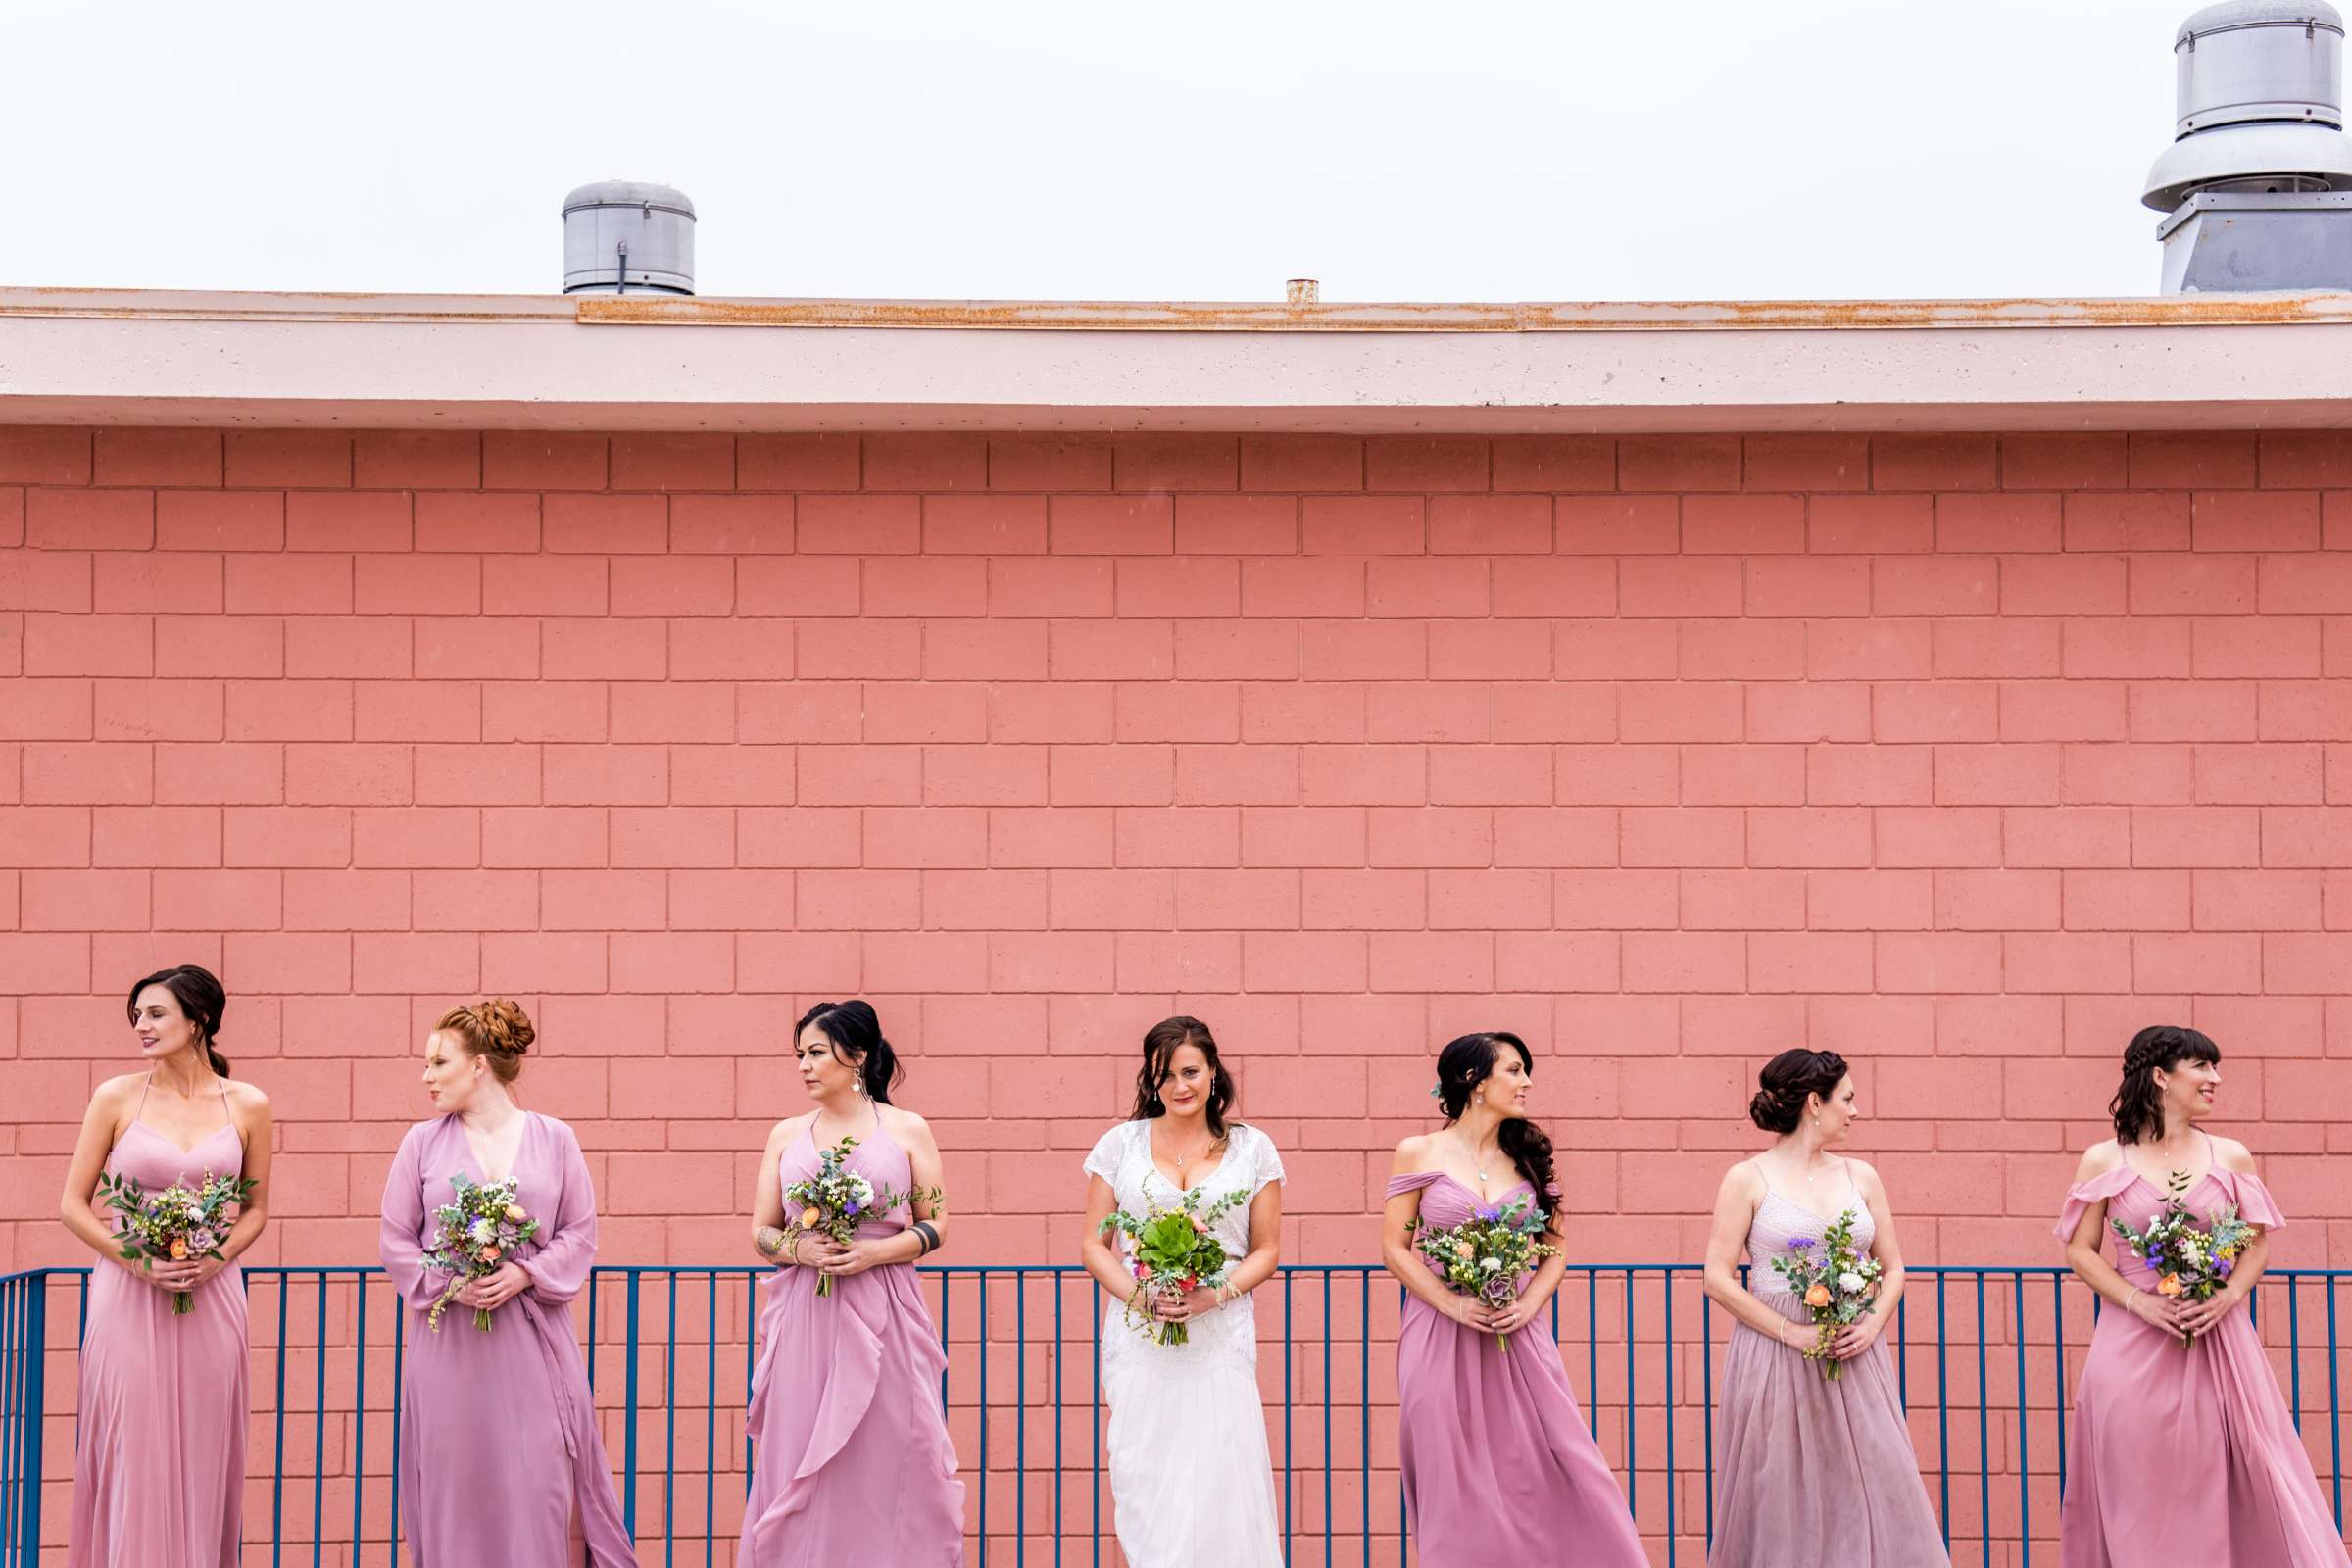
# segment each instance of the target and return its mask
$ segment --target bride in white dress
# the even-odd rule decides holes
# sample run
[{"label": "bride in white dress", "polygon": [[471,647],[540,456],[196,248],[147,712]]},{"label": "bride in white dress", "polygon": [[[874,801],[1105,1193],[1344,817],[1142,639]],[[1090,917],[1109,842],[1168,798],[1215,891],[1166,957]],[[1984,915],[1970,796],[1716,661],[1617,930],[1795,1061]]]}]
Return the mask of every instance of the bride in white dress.
[{"label": "bride in white dress", "polygon": [[[1083,1261],[1111,1298],[1102,1332],[1102,1384],[1109,1408],[1106,1442],[1117,1537],[1129,1568],[1283,1568],[1280,1528],[1256,1369],[1256,1341],[1250,1292],[1273,1274],[1279,1259],[1281,1162],[1270,1138],[1253,1127],[1224,1119],[1235,1090],[1205,1024],[1178,1015],[1147,1033],[1134,1116],[1105,1133],[1084,1162],[1090,1177]],[[1143,1296],[1131,1315],[1127,1302],[1140,1287],[1122,1237],[1102,1235],[1102,1220],[1116,1208],[1140,1217],[1177,1208],[1195,1188],[1201,1212],[1231,1192],[1244,1195],[1210,1227],[1231,1259],[1226,1285],[1164,1300]],[[1190,1343],[1169,1346],[1156,1343],[1160,1322],[1185,1322]]]}]

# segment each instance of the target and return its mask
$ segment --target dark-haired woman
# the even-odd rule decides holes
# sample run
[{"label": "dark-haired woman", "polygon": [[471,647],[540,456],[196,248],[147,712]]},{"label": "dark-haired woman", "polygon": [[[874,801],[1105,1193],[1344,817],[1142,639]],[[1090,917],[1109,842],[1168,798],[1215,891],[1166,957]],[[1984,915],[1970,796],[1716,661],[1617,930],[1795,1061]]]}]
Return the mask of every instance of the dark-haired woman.
[{"label": "dark-haired woman", "polygon": [[[1102,1389],[1110,1409],[1105,1439],[1118,1541],[1130,1568],[1281,1568],[1282,1544],[1256,1368],[1255,1327],[1250,1293],[1278,1267],[1283,1166],[1270,1137],[1230,1118],[1237,1091],[1206,1024],[1176,1015],[1147,1031],[1132,1114],[1098,1140],[1084,1164],[1090,1178],[1081,1259],[1111,1300],[1101,1335]],[[1114,1208],[1141,1217],[1183,1208],[1189,1200],[1224,1249],[1230,1264],[1225,1282],[1177,1294],[1148,1288],[1129,1248],[1101,1230]],[[1186,1343],[1160,1344],[1158,1334],[1167,1324],[1185,1324]]]},{"label": "dark-haired woman", "polygon": [[1559,1247],[1551,1142],[1526,1115],[1533,1055],[1518,1035],[1495,1030],[1459,1037],[1441,1052],[1435,1092],[1446,1125],[1400,1142],[1386,1192],[1382,1239],[1384,1261],[1408,1292],[1397,1346],[1400,1474],[1419,1561],[1427,1568],[1494,1568],[1495,1564],[1568,1561],[1606,1568],[1643,1568],[1648,1559],[1618,1486],[1580,1413],[1553,1337],[1535,1324],[1565,1271],[1563,1256],[1548,1256],[1523,1281],[1511,1305],[1497,1309],[1448,1289],[1414,1249],[1416,1223],[1446,1229],[1526,1200],[1550,1214],[1544,1240]]},{"label": "dark-haired woman", "polygon": [[[2104,1300],[2078,1388],[2061,1516],[2063,1568],[2154,1568],[2183,1563],[2227,1563],[2232,1568],[2345,1568],[2347,1555],[2257,1333],[2243,1307],[2265,1268],[2269,1232],[2285,1223],[2241,1143],[2208,1134],[2196,1124],[2213,1113],[2221,1083],[2219,1047],[2196,1029],[2155,1025],[2134,1035],[2123,1057],[2123,1081],[2109,1107],[2117,1135],[2086,1152],[2057,1226],[2074,1272]],[[2183,1300],[2145,1257],[2120,1245],[2113,1264],[2100,1251],[2112,1218],[2142,1232],[2177,1196],[2204,1227],[2227,1205],[2258,1229],[2242,1250],[2225,1263],[2228,1284],[2206,1301]]]},{"label": "dark-haired woman", "polygon": [[[462,1568],[493,1562],[523,1568],[564,1568],[575,1559],[568,1543],[575,1512],[593,1568],[636,1564],[599,1433],[569,1305],[587,1284],[597,1246],[595,1195],[579,1143],[566,1123],[520,1108],[510,1092],[536,1034],[524,1010],[513,1001],[491,1000],[446,1012],[424,1041],[422,1082],[438,1115],[408,1130],[394,1158],[382,1199],[378,1251],[407,1311],[402,1396],[401,1505],[415,1568]],[[426,1260],[436,1239],[435,1209],[456,1198],[451,1176],[462,1173],[477,1185],[514,1181],[516,1202],[539,1226],[533,1239],[508,1249],[495,1271],[458,1288],[435,1327],[430,1314],[454,1281]],[[492,1313],[489,1333],[475,1327],[475,1308]]]},{"label": "dark-haired woman", "polygon": [[[259,1237],[266,1223],[270,1160],[270,1107],[261,1090],[228,1078],[229,1065],[218,1048],[227,1000],[219,981],[203,968],[185,964],[150,975],[130,988],[126,1007],[145,1068],[105,1081],[91,1098],[71,1163],[61,1205],[64,1222],[101,1260],[90,1282],[79,1376],[80,1425],[67,1558],[74,1568],[229,1568],[237,1562],[248,1419],[247,1308],[242,1283],[230,1266]],[[131,1180],[148,1192],[217,1176],[254,1180],[253,1193],[222,1236],[193,1239],[217,1244],[220,1255],[142,1263],[122,1260],[112,1223],[92,1206],[101,1174]],[[176,1292],[191,1298],[184,1316],[172,1311]]]},{"label": "dark-haired woman", "polygon": [[[940,1568],[963,1561],[963,1492],[938,1394],[945,1358],[912,1265],[944,1245],[947,1227],[941,1156],[924,1118],[889,1103],[903,1070],[870,1004],[820,1002],[798,1020],[795,1062],[814,1109],[777,1123],[763,1151],[756,1188],[753,1244],[762,1261],[775,1266],[762,1310],[747,1428],[756,1446],[739,1560],[746,1568],[831,1568],[858,1562]],[[821,1153],[852,1141],[844,1168],[867,1180],[877,1199],[845,1245],[786,1212],[785,1188],[818,1173]]]},{"label": "dark-haired woman", "polygon": [[[1732,1167],[1721,1185],[1705,1256],[1704,1289],[1734,1318],[1718,1402],[1713,1568],[1790,1568],[1817,1562],[1825,1550],[1857,1563],[1926,1565],[1949,1561],[1905,1426],[1893,1362],[1881,1338],[1900,1299],[1904,1273],[1890,1206],[1875,1169],[1837,1152],[1859,1115],[1858,1093],[1847,1064],[1836,1053],[1785,1051],[1763,1068],[1748,1112],[1758,1128],[1778,1136],[1772,1148]],[[1793,1252],[1817,1250],[1839,1219],[1850,1219],[1853,1249],[1883,1267],[1871,1310],[1836,1334],[1824,1360],[1808,1309],[1771,1265]],[[1737,1270],[1743,1250],[1750,1268],[1744,1285]],[[1825,1375],[1833,1360],[1841,1374],[1834,1382]]]}]

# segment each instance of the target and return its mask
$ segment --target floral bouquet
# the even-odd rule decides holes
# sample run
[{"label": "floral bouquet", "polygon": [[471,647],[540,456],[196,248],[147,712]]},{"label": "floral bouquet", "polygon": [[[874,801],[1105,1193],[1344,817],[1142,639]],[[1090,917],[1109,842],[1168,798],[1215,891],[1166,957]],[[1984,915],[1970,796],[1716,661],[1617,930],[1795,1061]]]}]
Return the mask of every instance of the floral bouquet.
[{"label": "floral bouquet", "polygon": [[1831,1354],[1838,1331],[1862,1317],[1879,1295],[1883,1263],[1858,1251],[1851,1235],[1858,1216],[1851,1208],[1844,1210],[1818,1243],[1807,1237],[1792,1238],[1787,1254],[1772,1259],[1772,1266],[1808,1309],[1818,1332],[1816,1345],[1802,1353],[1820,1363],[1826,1380],[1840,1381],[1845,1366]]},{"label": "floral bouquet", "polygon": [[[1244,1200],[1248,1195],[1236,1188],[1202,1207],[1200,1187],[1188,1190],[1177,1209],[1155,1209],[1140,1218],[1122,1209],[1104,1218],[1099,1234],[1121,1233],[1130,1243],[1130,1265],[1140,1286],[1127,1302],[1127,1320],[1148,1336],[1152,1333],[1149,1319],[1135,1316],[1139,1299],[1178,1298],[1198,1288],[1218,1289],[1227,1283],[1229,1260],[1223,1244],[1209,1233],[1212,1225]],[[1162,1321],[1155,1337],[1163,1347],[1189,1344],[1188,1324]]]},{"label": "floral bouquet", "polygon": [[[430,1266],[453,1275],[451,1283],[429,1310],[427,1323],[437,1333],[444,1308],[469,1283],[494,1273],[520,1244],[534,1239],[540,1226],[517,1201],[514,1180],[477,1185],[462,1172],[449,1177],[456,1199],[435,1210],[436,1236],[425,1260]],[[491,1311],[476,1306],[474,1318],[476,1329],[487,1333],[492,1327]]]},{"label": "floral bouquet", "polygon": [[[1550,1218],[1527,1193],[1500,1204],[1481,1204],[1470,1219],[1448,1229],[1428,1225],[1416,1217],[1412,1241],[1439,1278],[1457,1294],[1471,1295],[1497,1311],[1508,1306],[1518,1298],[1519,1279],[1543,1258],[1558,1255],[1561,1249],[1542,1241]],[[1497,1349],[1507,1351],[1508,1333],[1494,1335]]]},{"label": "floral bouquet", "polygon": [[[232,1222],[225,1210],[248,1202],[257,1183],[252,1179],[209,1174],[193,1188],[181,1182],[149,1195],[132,1177],[101,1175],[97,1190],[105,1207],[122,1216],[116,1225],[121,1256],[152,1270],[153,1259],[179,1261],[220,1257],[220,1247],[228,1237]],[[172,1314],[185,1315],[193,1309],[190,1292],[172,1292]]]},{"label": "floral bouquet", "polygon": [[[2225,1287],[2239,1254],[2256,1234],[2255,1227],[2240,1218],[2233,1202],[2221,1205],[2208,1229],[2182,1201],[2192,1180],[2182,1171],[2170,1178],[2167,1204],[2140,1232],[2113,1218],[2109,1222],[2127,1248],[2158,1276],[2155,1290],[2164,1297],[2198,1301],[2207,1300]],[[2193,1334],[2182,1333],[2183,1347],[2193,1344]]]},{"label": "floral bouquet", "polygon": [[[820,1152],[817,1174],[787,1186],[782,1200],[801,1232],[823,1234],[837,1244],[848,1245],[861,1220],[870,1215],[886,1214],[902,1204],[924,1200],[935,1206],[944,1195],[936,1188],[902,1194],[886,1189],[877,1190],[865,1177],[846,1167],[846,1161],[858,1140],[846,1136],[833,1148]],[[822,1298],[832,1294],[833,1276],[819,1273],[814,1293]]]}]

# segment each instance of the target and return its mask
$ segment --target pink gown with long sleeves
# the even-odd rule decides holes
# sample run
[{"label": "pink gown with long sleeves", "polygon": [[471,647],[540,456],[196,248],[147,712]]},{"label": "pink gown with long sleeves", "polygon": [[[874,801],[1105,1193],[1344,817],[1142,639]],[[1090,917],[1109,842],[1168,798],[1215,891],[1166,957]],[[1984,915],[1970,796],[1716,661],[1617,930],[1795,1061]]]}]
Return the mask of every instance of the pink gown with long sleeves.
[{"label": "pink gown with long sleeves", "polygon": [[574,1133],[561,1120],[525,1111],[527,1119],[513,1168],[518,1202],[541,1223],[538,1236],[513,1254],[532,1284],[493,1313],[491,1332],[476,1329],[471,1309],[453,1303],[432,1330],[426,1315],[450,1278],[426,1265],[437,1206],[454,1200],[451,1173],[485,1180],[455,1114],[417,1123],[405,1135],[386,1181],[378,1250],[407,1311],[400,1462],[401,1511],[414,1568],[566,1568],[575,1508],[594,1568],[634,1568],[636,1557],[618,1508],[568,1307],[587,1284],[596,1250],[597,1218],[589,1172]]},{"label": "pink gown with long sleeves", "polygon": [[[2076,1396],[2060,1522],[2062,1568],[2176,1568],[2188,1563],[2228,1568],[2345,1568],[2347,1555],[2254,1324],[2241,1306],[2184,1347],[2177,1335],[2114,1307],[2100,1312]],[[2069,1241],[2088,1207],[2105,1200],[2108,1217],[2140,1230],[2169,1204],[2169,1195],[2126,1165],[2071,1189],[2056,1233]],[[2221,1203],[2235,1203],[2241,1219],[2272,1230],[2286,1222],[2258,1178],[2217,1165],[2184,1194],[2184,1205],[2208,1221]],[[2133,1289],[2154,1290],[2156,1277],[2140,1258],[2118,1246],[2115,1266]]]},{"label": "pink gown with long sleeves", "polygon": [[[225,1267],[193,1293],[190,1312],[175,1316],[170,1292],[155,1288],[112,1263],[100,1263],[91,1277],[79,1381],[80,1425],[67,1560],[71,1568],[233,1568],[238,1556],[249,1409],[247,1301],[240,1270]],[[150,1193],[179,1182],[242,1173],[244,1152],[232,1122],[184,1152],[154,1128],[136,1119],[106,1159],[108,1173],[132,1178]]]},{"label": "pink gown with long sleeves", "polygon": [[[738,1568],[829,1568],[868,1563],[896,1568],[957,1568],[963,1561],[963,1492],[939,1396],[945,1356],[911,1263],[888,1263],[836,1279],[828,1297],[815,1296],[816,1271],[795,1265],[772,1273],[760,1318],[759,1351],[747,1420],[756,1446]],[[880,1190],[906,1194],[912,1186],[909,1159],[879,1126],[852,1151],[846,1165]],[[806,1131],[779,1157],[779,1172],[786,1187],[818,1171],[817,1151]],[[887,1238],[906,1228],[909,1211],[904,1203],[858,1226],[858,1239]]]},{"label": "pink gown with long sleeves", "polygon": [[[1646,1568],[1648,1560],[1622,1492],[1579,1409],[1546,1315],[1511,1335],[1506,1349],[1497,1349],[1494,1335],[1463,1326],[1409,1293],[1404,1302],[1397,1348],[1400,1475],[1419,1562],[1426,1568],[1494,1568],[1513,1564],[1574,1564],[1578,1568]],[[1386,1197],[1420,1191],[1420,1215],[1433,1227],[1451,1228],[1473,1217],[1479,1197],[1448,1174],[1423,1172],[1390,1178]],[[1524,1182],[1496,1203],[1529,1189]]]}]

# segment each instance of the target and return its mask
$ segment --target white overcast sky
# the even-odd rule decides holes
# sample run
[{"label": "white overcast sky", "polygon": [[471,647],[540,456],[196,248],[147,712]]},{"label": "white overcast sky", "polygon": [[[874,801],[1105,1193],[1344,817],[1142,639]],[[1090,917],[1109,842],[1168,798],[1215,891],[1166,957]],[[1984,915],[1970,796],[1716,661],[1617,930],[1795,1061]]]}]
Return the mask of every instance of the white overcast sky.
[{"label": "white overcast sky", "polygon": [[1284,277],[1316,276],[1327,300],[1437,300],[1936,297],[2152,294],[2159,257],[2139,179],[2173,131],[2172,37],[2190,0],[1642,0],[1067,3],[951,4],[920,0],[406,5],[15,0],[0,132],[14,151],[0,281],[12,285],[536,294],[561,288],[561,197],[585,180],[619,176],[675,183],[699,206],[699,290],[706,295],[1089,299],[1279,299]]}]

